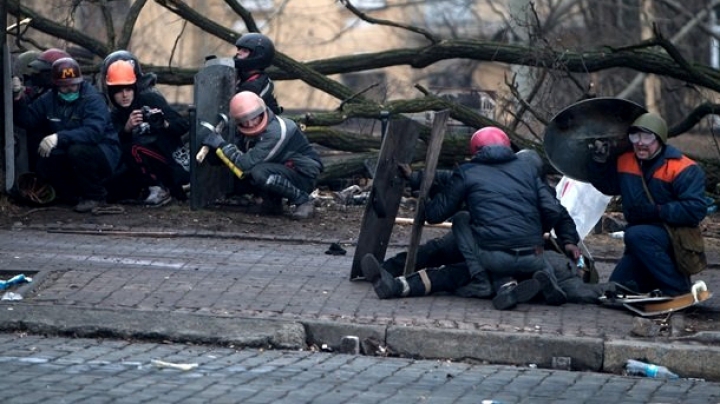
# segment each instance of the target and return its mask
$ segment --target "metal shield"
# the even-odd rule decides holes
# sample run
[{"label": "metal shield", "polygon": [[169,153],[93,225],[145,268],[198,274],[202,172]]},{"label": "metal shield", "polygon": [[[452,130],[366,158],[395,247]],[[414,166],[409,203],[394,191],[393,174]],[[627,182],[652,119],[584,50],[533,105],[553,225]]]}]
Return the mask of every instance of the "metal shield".
[{"label": "metal shield", "polygon": [[575,180],[586,182],[591,182],[588,170],[588,164],[593,156],[591,147],[596,139],[604,139],[610,141],[612,157],[608,160],[612,162],[614,157],[632,148],[627,138],[627,129],[637,117],[646,112],[645,108],[631,101],[617,98],[595,98],[578,102],[567,107],[557,114],[545,128],[544,137],[544,147],[550,162],[558,171]]}]

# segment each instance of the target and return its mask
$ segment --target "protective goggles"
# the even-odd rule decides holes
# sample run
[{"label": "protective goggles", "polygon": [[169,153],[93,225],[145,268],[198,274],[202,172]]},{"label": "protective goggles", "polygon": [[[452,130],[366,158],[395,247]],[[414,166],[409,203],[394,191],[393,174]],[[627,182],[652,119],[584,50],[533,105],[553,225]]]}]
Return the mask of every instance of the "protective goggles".
[{"label": "protective goggles", "polygon": [[652,132],[638,128],[632,128],[628,134],[628,138],[631,143],[635,144],[639,143],[646,144],[650,144],[656,139],[656,135]]}]

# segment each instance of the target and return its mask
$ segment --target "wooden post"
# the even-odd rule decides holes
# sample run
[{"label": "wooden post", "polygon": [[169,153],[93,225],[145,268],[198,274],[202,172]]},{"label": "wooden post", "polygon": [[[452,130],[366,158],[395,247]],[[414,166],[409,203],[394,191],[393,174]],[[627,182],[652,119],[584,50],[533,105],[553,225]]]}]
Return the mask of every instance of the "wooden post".
[{"label": "wooden post", "polygon": [[374,255],[378,261],[383,262],[405,186],[405,180],[400,176],[398,164],[411,164],[416,143],[420,132],[420,124],[406,117],[394,117],[388,127],[388,133],[383,136],[378,162],[373,179],[373,183],[363,217],[350,275],[351,280],[363,277],[360,264],[363,256],[369,253]]},{"label": "wooden post", "polygon": [[426,156],[425,165],[425,169],[418,199],[415,217],[411,233],[410,244],[408,248],[407,256],[404,270],[404,274],[408,275],[414,272],[417,252],[422,233],[425,214],[425,200],[433,182],[438,160],[442,146],[446,129],[446,125],[449,115],[449,110],[444,110],[435,113],[428,150]]}]

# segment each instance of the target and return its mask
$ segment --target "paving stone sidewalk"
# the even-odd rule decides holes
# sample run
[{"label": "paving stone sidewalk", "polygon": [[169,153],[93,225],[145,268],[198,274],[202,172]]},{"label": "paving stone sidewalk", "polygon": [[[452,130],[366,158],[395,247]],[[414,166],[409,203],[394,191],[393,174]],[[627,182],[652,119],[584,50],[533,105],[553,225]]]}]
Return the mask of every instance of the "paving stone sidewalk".
[{"label": "paving stone sidewalk", "polygon": [[[26,230],[0,231],[0,271],[36,273],[34,282],[23,290],[23,301],[3,301],[0,310],[0,329],[25,329],[89,335],[111,334],[292,348],[307,344],[326,345],[337,350],[344,335],[356,335],[362,341],[375,341],[399,356],[438,358],[473,359],[492,363],[533,364],[549,368],[556,358],[571,358],[572,369],[618,372],[626,359],[642,357],[659,364],[669,364],[684,376],[720,380],[720,370],[716,369],[720,354],[714,332],[683,338],[672,338],[683,333],[684,314],[674,314],[669,323],[671,337],[640,338],[631,335],[635,317],[625,311],[590,305],[567,304],[559,307],[525,303],[512,311],[495,311],[489,300],[467,299],[444,295],[379,301],[368,283],[348,280],[354,251],[350,244],[344,256],[326,255],[330,242],[291,243],[248,238],[214,237],[162,237],[160,232],[151,237],[126,237],[111,233],[91,235]],[[720,290],[720,272],[708,269],[702,277],[712,289]],[[720,311],[717,297],[703,305],[702,310]],[[605,280],[613,266],[608,262],[599,262],[599,269]],[[247,336],[241,333],[255,327],[263,330]],[[389,249],[389,256],[401,249]]]}]

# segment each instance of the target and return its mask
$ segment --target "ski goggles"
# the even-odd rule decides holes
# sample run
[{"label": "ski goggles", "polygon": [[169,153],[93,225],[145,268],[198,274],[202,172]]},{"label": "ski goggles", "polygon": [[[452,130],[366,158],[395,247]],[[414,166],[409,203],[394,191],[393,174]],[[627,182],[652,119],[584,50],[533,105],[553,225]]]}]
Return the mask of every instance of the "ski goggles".
[{"label": "ski goggles", "polygon": [[652,143],[656,139],[656,135],[652,132],[638,128],[632,128],[628,134],[628,138],[631,143],[636,144],[641,143],[646,145]]}]

